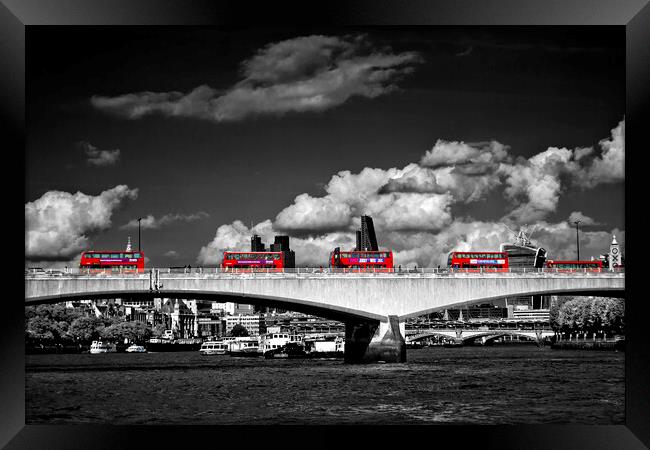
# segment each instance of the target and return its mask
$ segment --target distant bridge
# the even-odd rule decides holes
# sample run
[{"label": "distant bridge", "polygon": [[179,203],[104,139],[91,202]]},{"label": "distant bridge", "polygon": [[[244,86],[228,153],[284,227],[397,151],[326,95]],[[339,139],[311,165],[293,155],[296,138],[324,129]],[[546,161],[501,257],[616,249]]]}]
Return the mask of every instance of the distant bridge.
[{"label": "distant bridge", "polygon": [[428,269],[407,272],[347,273],[334,269],[295,269],[282,272],[256,272],[234,273],[216,269],[195,270],[190,273],[175,273],[167,269],[150,269],[145,274],[104,274],[62,273],[49,275],[27,274],[25,278],[25,305],[62,302],[73,299],[140,297],[182,298],[223,302],[227,301],[275,307],[311,314],[344,322],[346,326],[346,361],[405,361],[405,321],[410,318],[450,308],[490,301],[506,297],[537,295],[584,295],[624,297],[625,279],[623,272],[560,272],[553,269],[535,269],[501,272],[474,272]]},{"label": "distant bridge", "polygon": [[437,329],[421,330],[413,334],[407,334],[404,342],[410,343],[435,336],[444,337],[457,343],[465,343],[479,339],[484,343],[495,340],[498,338],[506,336],[522,336],[541,344],[545,339],[553,337],[556,334],[551,330],[545,330],[501,329],[497,328],[493,329],[484,330],[465,329],[460,328],[456,329]]}]

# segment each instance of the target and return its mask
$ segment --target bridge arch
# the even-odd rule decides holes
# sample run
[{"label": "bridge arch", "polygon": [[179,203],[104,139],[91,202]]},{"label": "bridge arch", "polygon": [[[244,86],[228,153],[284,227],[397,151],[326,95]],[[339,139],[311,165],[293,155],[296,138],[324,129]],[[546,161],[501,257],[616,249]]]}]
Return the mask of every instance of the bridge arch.
[{"label": "bridge arch", "polygon": [[[410,342],[421,340],[434,336],[442,336],[456,340],[460,339],[464,343],[485,337],[490,338],[486,340],[493,340],[503,336],[519,336],[528,338],[532,340],[538,340],[538,337],[533,330],[517,330],[513,329],[509,330],[501,330],[497,329],[493,330],[486,330],[482,331],[468,330],[439,329],[437,330],[432,330],[407,337],[407,341]],[[548,337],[551,332],[547,329],[544,333]]]},{"label": "bridge arch", "polygon": [[25,306],[44,304],[53,304],[73,300],[86,300],[120,298],[144,299],[163,298],[181,299],[203,301],[210,301],[244,303],[259,306],[275,307],[317,316],[346,323],[351,322],[369,321],[374,322],[385,321],[386,317],[371,313],[333,305],[325,306],[304,300],[264,295],[227,292],[209,291],[163,290],[149,292],[125,290],[119,291],[106,291],[82,292],[31,298],[25,300]]},{"label": "bridge arch", "polygon": [[584,288],[574,290],[570,289],[552,290],[539,290],[515,294],[476,298],[468,301],[464,301],[448,304],[444,306],[439,306],[418,311],[404,315],[399,316],[400,321],[425,315],[441,311],[445,309],[450,309],[484,303],[488,303],[494,301],[512,297],[542,295],[546,296],[551,295],[597,296],[598,297],[613,297],[622,298],[626,295],[624,289],[618,288],[601,288],[590,289]]},{"label": "bridge arch", "polygon": [[306,313],[344,322],[346,329],[346,361],[405,361],[405,323],[407,319],[451,307],[522,295],[557,294],[623,296],[625,279],[623,273],[577,274],[534,273],[482,274],[466,274],[427,272],[408,274],[343,274],[324,271],[269,274],[192,273],[186,274],[164,273],[154,269],[147,274],[94,276],[82,274],[51,276],[25,276],[25,304],[54,303],[69,299],[136,297],[180,298],[202,300],[232,301],[263,306],[273,306]]}]

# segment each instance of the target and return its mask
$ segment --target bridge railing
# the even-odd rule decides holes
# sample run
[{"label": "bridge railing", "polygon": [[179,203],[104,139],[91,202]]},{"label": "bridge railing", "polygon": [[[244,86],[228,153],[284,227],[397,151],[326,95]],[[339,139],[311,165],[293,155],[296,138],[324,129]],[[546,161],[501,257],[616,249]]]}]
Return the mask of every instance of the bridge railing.
[{"label": "bridge railing", "polygon": [[323,277],[331,276],[394,277],[402,276],[406,277],[469,276],[493,277],[522,276],[565,276],[569,277],[582,276],[624,276],[624,268],[606,269],[590,269],[586,268],[574,269],[547,268],[469,269],[447,268],[369,268],[365,269],[341,268],[312,268],[308,267],[279,269],[271,268],[259,268],[251,269],[208,267],[186,268],[148,268],[141,272],[119,268],[109,269],[67,268],[63,270],[39,270],[25,269],[25,278],[76,277],[80,276],[148,278],[154,274],[163,278],[190,277]]}]

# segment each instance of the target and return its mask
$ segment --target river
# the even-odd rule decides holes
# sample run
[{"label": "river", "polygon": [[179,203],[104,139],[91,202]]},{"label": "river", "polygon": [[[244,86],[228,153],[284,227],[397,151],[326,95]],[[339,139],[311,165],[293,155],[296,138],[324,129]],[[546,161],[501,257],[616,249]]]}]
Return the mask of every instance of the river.
[{"label": "river", "polygon": [[234,358],[226,356],[203,356],[196,352],[161,353],[71,354],[26,355],[26,424],[185,424],[189,425],[284,424],[420,424],[447,423],[470,424],[624,424],[624,353],[611,351],[554,350],[531,345],[491,347],[471,346],[459,348],[432,347],[408,350],[406,364],[347,365],[341,360]]}]

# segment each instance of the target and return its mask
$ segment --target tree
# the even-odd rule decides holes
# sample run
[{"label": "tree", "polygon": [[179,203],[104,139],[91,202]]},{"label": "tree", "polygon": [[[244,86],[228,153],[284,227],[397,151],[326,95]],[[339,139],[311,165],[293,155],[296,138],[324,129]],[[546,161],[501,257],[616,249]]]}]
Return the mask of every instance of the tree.
[{"label": "tree", "polygon": [[167,328],[166,324],[162,323],[164,324],[156,324],[152,331],[152,335],[156,337],[160,337],[163,336],[164,332]]},{"label": "tree", "polygon": [[151,329],[144,323],[140,321],[134,321],[130,322],[122,322],[111,325],[102,329],[100,333],[102,338],[111,340],[122,341],[126,339],[130,342],[143,342],[150,338],[152,334]]},{"label": "tree", "polygon": [[569,301],[573,299],[573,297],[563,296],[558,296],[552,303],[549,310],[550,322],[551,327],[556,331],[561,331],[563,324],[563,317],[560,313],[563,305]]},{"label": "tree", "polygon": [[84,342],[95,340],[100,336],[100,331],[104,328],[104,324],[102,320],[93,316],[82,316],[73,320],[68,329],[69,335],[75,339]]},{"label": "tree", "polygon": [[248,330],[242,325],[240,324],[235,324],[232,329],[228,334],[229,336],[236,337],[242,337],[249,336]]},{"label": "tree", "polygon": [[624,333],[624,303],[623,299],[609,298],[567,297],[560,297],[556,303],[551,307],[550,314],[551,325],[554,330],[562,332],[591,332],[596,333],[602,331],[612,333]]},{"label": "tree", "polygon": [[59,327],[57,322],[55,322],[45,317],[33,316],[26,321],[26,327],[25,332],[28,339],[40,341],[59,341],[63,332]]}]

